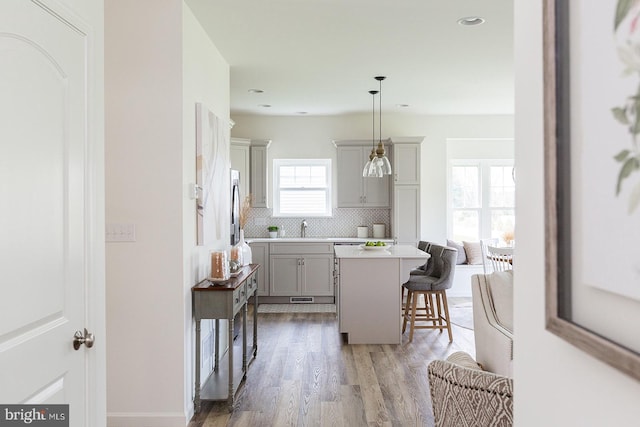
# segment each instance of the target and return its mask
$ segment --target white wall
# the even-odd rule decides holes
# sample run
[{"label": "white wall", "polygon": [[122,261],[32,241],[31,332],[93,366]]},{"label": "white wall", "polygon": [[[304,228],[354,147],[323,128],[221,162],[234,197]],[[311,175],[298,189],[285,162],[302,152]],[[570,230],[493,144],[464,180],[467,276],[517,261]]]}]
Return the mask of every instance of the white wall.
[{"label": "white wall", "polygon": [[543,159],[542,2],[515,2],[515,27],[516,151],[517,184],[516,219],[517,252],[518,262],[515,272],[514,314],[515,334],[514,374],[515,382],[515,414],[517,426],[620,426],[637,425],[640,419],[640,407],[637,403],[640,392],[640,383],[595,359],[545,330],[544,323],[544,228]]},{"label": "white wall", "polygon": [[106,166],[106,223],[130,223],[136,225],[136,242],[106,243],[107,285],[107,400],[108,424],[112,426],[149,425],[148,420],[156,420],[153,425],[185,425],[184,403],[184,322],[182,197],[183,193],[182,156],[182,0],[108,0],[105,5]]},{"label": "white wall", "polygon": [[[196,202],[188,196],[189,186],[196,181],[195,157],[196,147],[195,122],[195,103],[201,102],[221,119],[229,123],[229,66],[208,37],[187,5],[183,6],[183,146],[182,185],[183,191],[182,206],[184,230],[183,237],[183,260],[184,277],[183,281],[184,333],[184,386],[186,392],[184,398],[185,412],[190,419],[193,414],[194,372],[194,323],[192,319],[192,304],[191,287],[208,275],[210,267],[208,254],[212,247],[227,247],[228,240],[214,242],[210,247],[197,246],[196,231]],[[201,327],[202,341],[206,343],[213,330],[213,321],[203,321]],[[209,370],[213,368],[211,353],[211,348],[202,347],[203,363],[209,358]],[[221,322],[221,342],[226,343],[226,322]],[[203,371],[200,378],[206,379],[210,371]],[[225,187],[219,191],[228,191]]]},{"label": "white wall", "polygon": [[[106,6],[106,113],[107,222],[136,224],[136,243],[107,243],[107,268],[108,388],[107,399],[108,421],[110,426],[153,425],[158,427],[186,425],[193,414],[193,326],[190,288],[208,273],[207,255],[210,248],[198,247],[196,240],[196,202],[190,196],[190,185],[195,183],[195,102],[202,102],[220,118],[229,121],[229,67],[182,0],[110,0]],[[214,242],[212,246],[223,246],[228,242]]]},{"label": "white wall", "polygon": [[[422,239],[426,240],[446,242],[446,162],[447,158],[446,141],[450,138],[513,138],[513,116],[428,116],[383,114],[383,138],[409,136],[425,136],[421,152],[422,177],[421,194]],[[268,159],[270,165],[273,158],[311,158],[315,157],[330,158],[335,161],[336,151],[331,140],[352,139],[371,139],[371,116],[367,114],[354,115],[309,117],[235,115],[231,118],[237,123],[232,130],[232,136],[256,139],[272,139]]]}]

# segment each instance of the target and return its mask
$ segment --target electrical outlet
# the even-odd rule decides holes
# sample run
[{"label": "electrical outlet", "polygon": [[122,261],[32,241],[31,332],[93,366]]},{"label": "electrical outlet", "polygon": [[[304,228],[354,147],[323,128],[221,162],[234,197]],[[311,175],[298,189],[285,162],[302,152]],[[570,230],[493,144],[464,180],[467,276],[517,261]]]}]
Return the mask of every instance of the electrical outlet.
[{"label": "electrical outlet", "polygon": [[257,226],[262,226],[266,225],[266,218],[264,217],[257,217],[255,218],[254,218],[256,227]]}]

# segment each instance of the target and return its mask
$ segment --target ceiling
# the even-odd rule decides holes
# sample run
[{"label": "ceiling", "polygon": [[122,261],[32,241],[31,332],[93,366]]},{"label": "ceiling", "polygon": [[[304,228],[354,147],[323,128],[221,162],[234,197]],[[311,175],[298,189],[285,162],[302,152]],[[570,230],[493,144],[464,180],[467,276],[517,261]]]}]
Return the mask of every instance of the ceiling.
[{"label": "ceiling", "polygon": [[[374,76],[382,75],[388,78],[382,82],[382,111],[413,114],[513,114],[514,104],[513,73],[513,0],[185,0],[230,66],[231,74],[231,114],[287,115],[330,115],[371,112],[373,98],[367,91],[379,88]],[[469,15],[485,18],[485,23],[477,26],[461,26],[456,21]],[[263,93],[250,93],[248,89],[262,89]]]}]

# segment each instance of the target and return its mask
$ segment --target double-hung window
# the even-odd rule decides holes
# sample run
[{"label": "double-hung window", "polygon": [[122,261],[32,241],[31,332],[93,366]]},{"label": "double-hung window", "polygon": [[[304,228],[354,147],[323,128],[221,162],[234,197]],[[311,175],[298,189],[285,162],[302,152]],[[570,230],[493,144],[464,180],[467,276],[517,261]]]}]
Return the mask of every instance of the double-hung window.
[{"label": "double-hung window", "polygon": [[331,216],[331,159],[274,159],[273,163],[274,191],[274,216],[285,217],[296,217]]},{"label": "double-hung window", "polygon": [[502,238],[505,233],[514,231],[515,219],[515,180],[512,160],[458,160],[454,159],[450,161],[449,186],[449,234],[454,240],[463,241],[472,241],[487,237]]}]

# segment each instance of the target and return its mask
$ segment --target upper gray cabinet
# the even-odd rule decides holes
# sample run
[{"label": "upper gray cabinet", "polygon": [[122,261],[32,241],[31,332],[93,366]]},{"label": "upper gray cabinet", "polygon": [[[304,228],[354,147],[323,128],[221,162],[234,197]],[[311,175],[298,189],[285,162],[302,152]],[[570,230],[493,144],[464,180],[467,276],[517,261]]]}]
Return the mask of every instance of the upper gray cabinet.
[{"label": "upper gray cabinet", "polygon": [[394,185],[420,185],[420,142],[403,142],[394,140],[393,149],[394,156],[392,162],[392,174],[394,178]]},{"label": "upper gray cabinet", "polygon": [[250,191],[253,197],[253,207],[269,208],[268,197],[268,167],[267,158],[268,150],[271,140],[255,140],[251,140],[250,153]]},{"label": "upper gray cabinet", "polygon": [[[337,207],[357,207],[388,208],[390,204],[390,180],[388,175],[381,178],[363,178],[362,172],[371,150],[371,141],[355,140],[334,141],[337,151],[337,182],[334,187],[337,194]],[[390,154],[390,144],[384,144],[388,157]]]},{"label": "upper gray cabinet", "polygon": [[243,199],[250,193],[250,145],[251,141],[249,139],[239,138],[230,138],[230,158],[231,168],[240,171],[240,184],[241,198]]}]

